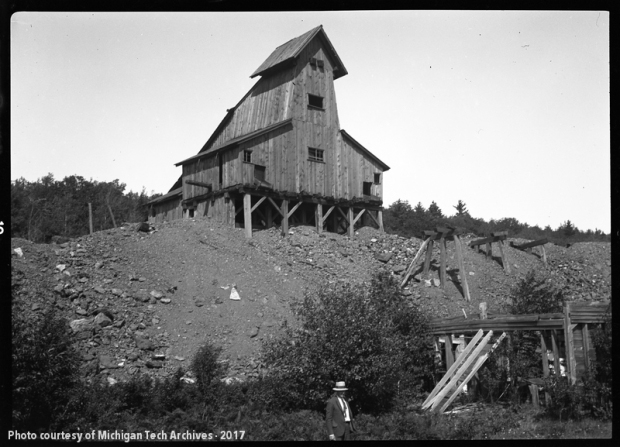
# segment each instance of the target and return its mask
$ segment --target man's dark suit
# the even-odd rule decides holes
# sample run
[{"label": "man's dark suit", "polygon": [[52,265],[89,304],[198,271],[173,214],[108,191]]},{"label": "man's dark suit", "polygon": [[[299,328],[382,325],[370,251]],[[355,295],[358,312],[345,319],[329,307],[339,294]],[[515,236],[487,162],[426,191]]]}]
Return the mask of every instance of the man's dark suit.
[{"label": "man's dark suit", "polygon": [[[338,438],[342,438],[346,431],[347,426],[347,422],[345,422],[345,417],[338,398],[335,394],[327,403],[326,412],[326,422],[328,435],[334,434]],[[350,405],[345,399],[346,404],[349,408],[349,413],[351,421],[349,426],[351,431],[355,431],[353,423],[353,417]],[[345,440],[349,439],[345,435]]]}]

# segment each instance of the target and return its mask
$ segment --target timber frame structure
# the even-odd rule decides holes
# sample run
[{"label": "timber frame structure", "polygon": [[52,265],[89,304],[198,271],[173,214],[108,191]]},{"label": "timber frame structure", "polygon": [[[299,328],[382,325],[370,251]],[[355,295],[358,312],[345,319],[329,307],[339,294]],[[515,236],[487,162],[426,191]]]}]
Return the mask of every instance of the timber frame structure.
[{"label": "timber frame structure", "polygon": [[[562,313],[532,315],[497,315],[479,319],[468,319],[461,317],[431,320],[430,324],[432,333],[435,337],[436,348],[439,352],[439,343],[443,340],[445,353],[444,358],[446,369],[450,368],[455,361],[454,342],[460,339],[466,346],[468,337],[481,329],[485,331],[491,330],[498,333],[504,331],[509,333],[516,330],[525,331],[540,331],[540,336],[543,377],[550,376],[550,362],[555,375],[560,371],[560,358],[564,358],[566,363],[566,373],[573,385],[582,377],[596,358],[596,354],[592,339],[592,333],[599,329],[599,325],[606,324],[606,316],[610,309],[610,305],[599,303],[567,302]],[[553,360],[548,359],[548,351],[553,351]]]},{"label": "timber frame structure", "polygon": [[198,153],[177,163],[182,169],[182,175],[165,195],[149,202],[149,221],[153,223],[185,218],[204,217],[213,218],[234,227],[244,227],[246,237],[252,237],[252,230],[279,225],[283,235],[288,234],[289,226],[297,224],[314,225],[318,232],[327,231],[345,233],[352,237],[356,226],[372,225],[383,231],[383,174],[389,167],[339,126],[334,81],[348,73],[322,27],[318,26],[276,48],[250,77],[261,77],[235,107],[228,109],[225,117]]}]

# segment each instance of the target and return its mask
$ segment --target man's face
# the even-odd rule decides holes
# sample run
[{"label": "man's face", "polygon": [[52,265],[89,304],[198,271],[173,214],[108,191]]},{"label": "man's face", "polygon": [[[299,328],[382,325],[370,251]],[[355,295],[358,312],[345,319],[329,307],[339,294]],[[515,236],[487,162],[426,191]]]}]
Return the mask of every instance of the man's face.
[{"label": "man's face", "polygon": [[346,391],[336,391],[337,396],[343,398],[345,397]]}]

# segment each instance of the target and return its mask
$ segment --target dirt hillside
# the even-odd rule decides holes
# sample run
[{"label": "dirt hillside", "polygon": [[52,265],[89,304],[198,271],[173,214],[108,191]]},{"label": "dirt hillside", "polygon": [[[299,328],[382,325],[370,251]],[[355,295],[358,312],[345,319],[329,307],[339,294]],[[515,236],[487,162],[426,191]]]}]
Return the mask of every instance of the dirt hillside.
[{"label": "dirt hillside", "polygon": [[[224,227],[212,221],[196,219],[161,224],[150,233],[136,231],[137,224],[127,224],[117,229],[99,232],[58,245],[34,244],[21,239],[12,239],[12,265],[13,303],[35,313],[53,306],[70,322],[83,358],[84,373],[90,377],[100,373],[111,381],[122,380],[140,371],[156,376],[166,375],[180,366],[187,367],[194,353],[208,339],[223,348],[223,358],[229,362],[232,374],[242,377],[260,374],[259,351],[261,340],[273,337],[283,324],[296,324],[289,308],[290,301],[321,285],[341,281],[360,283],[369,280],[376,270],[387,269],[400,278],[423,242],[418,238],[405,239],[366,227],[359,230],[354,239],[330,233],[317,234],[313,227],[293,227],[286,239],[275,229],[255,232],[251,240],[245,239],[243,230]],[[539,256],[508,247],[505,251],[512,269],[510,275],[504,272],[495,246],[492,261],[467,246],[474,237],[465,237],[463,247],[465,272],[458,272],[453,243],[448,243],[447,269],[449,278],[444,291],[420,279],[421,266],[402,292],[433,317],[457,316],[465,312],[469,318],[478,318],[479,302],[486,302],[490,313],[502,313],[511,288],[529,269],[545,269]],[[547,244],[548,271],[553,281],[562,286],[570,300],[609,301],[611,294],[611,270],[610,243],[577,243],[568,248]],[[461,293],[460,274],[466,274],[472,301],[466,301]],[[435,249],[430,278],[438,278],[439,250]],[[240,299],[232,300],[233,289]],[[517,244],[527,241],[510,239]]]}]

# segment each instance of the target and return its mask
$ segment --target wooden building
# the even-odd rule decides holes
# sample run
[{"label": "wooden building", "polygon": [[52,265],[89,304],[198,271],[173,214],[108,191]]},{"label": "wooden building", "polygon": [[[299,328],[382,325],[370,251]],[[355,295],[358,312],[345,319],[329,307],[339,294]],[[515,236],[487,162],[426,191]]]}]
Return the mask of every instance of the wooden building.
[{"label": "wooden building", "polygon": [[283,233],[287,233],[290,224],[316,225],[317,231],[348,232],[352,237],[355,226],[372,225],[382,230],[383,174],[390,168],[344,130],[340,129],[334,85],[334,80],[346,75],[347,70],[321,26],[320,26],[277,47],[250,77],[259,79],[237,105],[228,110],[225,117],[198,153],[177,163],[182,169],[182,175],[167,194],[149,203],[151,222],[204,216],[245,228],[247,237],[251,237],[252,229],[280,225]]}]

